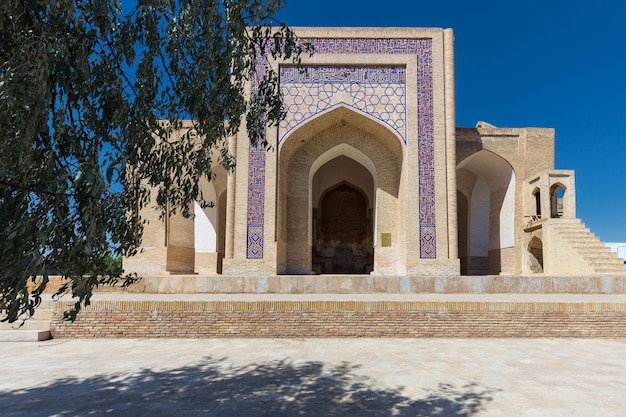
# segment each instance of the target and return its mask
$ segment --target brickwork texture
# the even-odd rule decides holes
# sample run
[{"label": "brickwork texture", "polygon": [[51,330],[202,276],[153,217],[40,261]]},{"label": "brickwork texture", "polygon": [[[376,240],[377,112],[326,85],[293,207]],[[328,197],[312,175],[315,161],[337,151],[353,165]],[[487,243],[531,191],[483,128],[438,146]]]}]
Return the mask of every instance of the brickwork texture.
[{"label": "brickwork texture", "polygon": [[62,311],[69,306],[61,303],[55,307],[51,329],[54,338],[141,338],[178,337],[182,338],[241,337],[448,337],[626,337],[626,306],[622,303],[553,303],[531,302],[389,302],[320,301],[227,302],[97,301],[82,311],[74,323],[62,321]]}]

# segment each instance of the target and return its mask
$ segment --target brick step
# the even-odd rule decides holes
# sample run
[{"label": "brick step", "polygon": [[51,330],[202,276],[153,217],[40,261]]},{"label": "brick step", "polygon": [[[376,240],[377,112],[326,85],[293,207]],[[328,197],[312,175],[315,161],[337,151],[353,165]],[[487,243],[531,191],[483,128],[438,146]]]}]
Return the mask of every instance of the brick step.
[{"label": "brick step", "polygon": [[590,265],[596,268],[602,266],[604,266],[614,268],[623,269],[624,265],[624,264],[615,259],[610,258],[608,259],[588,258],[584,258],[589,264]]},{"label": "brick step", "polygon": [[571,243],[572,247],[581,249],[590,250],[595,252],[604,253],[613,253],[607,246],[600,242],[580,241],[572,241]]},{"label": "brick step", "polygon": [[550,223],[559,236],[562,243],[568,250],[573,250],[572,255],[580,257],[582,261],[578,266],[579,270],[575,273],[620,274],[625,274],[626,270],[615,254],[579,220],[559,220]]},{"label": "brick step", "polygon": [[624,271],[624,265],[614,259],[589,259],[585,258],[591,267],[597,270],[599,268],[604,267],[608,268],[617,272],[620,271]]},{"label": "brick step", "polygon": [[586,232],[576,231],[559,231],[560,234],[569,237],[573,239],[581,239],[589,241],[595,241],[599,243],[601,243],[601,241],[594,235]]},{"label": "brick step", "polygon": [[590,248],[577,246],[573,248],[578,252],[578,254],[586,259],[615,259],[615,257],[605,251],[601,251],[593,248]]},{"label": "brick step", "polygon": [[556,219],[554,218],[548,219],[552,221],[557,221],[559,225],[584,225],[580,219],[578,218],[567,218],[569,219],[561,218]]},{"label": "brick step", "polygon": [[590,229],[580,225],[565,225],[561,226],[556,224],[555,229],[561,232],[575,232],[580,231],[584,232],[591,233]]},{"label": "brick step", "polygon": [[616,257],[615,255],[611,253],[602,252],[596,253],[588,252],[584,252],[580,254],[585,258],[591,260],[611,260],[616,262],[617,263],[623,263],[620,258]]},{"label": "brick step", "polygon": [[580,251],[581,255],[584,258],[591,261],[598,261],[602,260],[611,261],[618,264],[623,264],[623,260],[622,262],[620,257],[619,259],[613,252],[598,252],[596,253],[588,251]]},{"label": "brick step", "polygon": [[0,342],[34,342],[46,340],[51,339],[51,330],[0,330]]},{"label": "brick step", "polygon": [[51,320],[53,312],[52,308],[39,308],[39,307],[35,310],[35,314],[31,317],[31,319],[38,320]]},{"label": "brick step", "polygon": [[597,248],[591,247],[592,248],[579,247],[575,247],[582,256],[589,259],[597,258],[610,259],[616,258],[609,252],[605,251],[601,248]]},{"label": "brick step", "polygon": [[[53,310],[52,307],[37,307],[35,310],[34,315],[30,317],[24,316],[20,316],[21,319],[32,320],[49,320],[52,318],[52,314]],[[4,311],[0,312],[0,317],[4,317],[3,312]]]},{"label": "brick step", "polygon": [[38,320],[28,319],[23,322],[19,320],[13,323],[4,322],[0,323],[0,330],[50,330],[51,315],[49,320]]},{"label": "brick step", "polygon": [[572,243],[572,248],[577,249],[579,252],[605,254],[610,255],[612,252],[603,246],[595,244]]},{"label": "brick step", "polygon": [[573,243],[590,244],[598,246],[605,246],[598,238],[592,236],[584,235],[569,235],[564,233],[560,233],[560,237],[564,238]]},{"label": "brick step", "polygon": [[591,266],[594,270],[595,273],[604,274],[622,274],[626,273],[626,271],[624,268],[614,265],[608,265],[604,264],[606,265],[593,265]]},{"label": "brick step", "polygon": [[561,235],[562,238],[568,242],[573,246],[579,246],[585,248],[603,248],[606,246],[596,239],[592,239],[583,237],[574,237]]},{"label": "brick step", "polygon": [[[40,304],[35,310],[33,316],[29,317],[22,316],[23,320],[19,320],[13,323],[4,322],[0,322],[0,341],[5,342],[27,342],[47,340],[53,338],[50,331],[53,312],[54,301],[50,299],[43,299]],[[4,317],[4,311],[0,311],[0,317]]]},{"label": "brick step", "polygon": [[[44,320],[49,320],[52,316],[52,309],[53,311],[55,301],[47,297],[44,299],[42,299],[41,303],[35,309],[34,315],[29,319]],[[5,310],[0,308],[0,318],[5,317]],[[24,316],[22,317],[29,318]]]},{"label": "brick step", "polygon": [[626,267],[623,266],[625,265],[601,265],[596,267],[596,271],[599,273],[609,272],[613,272],[617,274],[622,274],[626,273]]},{"label": "brick step", "polygon": [[615,260],[616,259],[587,259],[587,261],[591,265],[598,267],[596,266],[601,266],[614,267],[619,269],[623,269],[624,268],[624,264]]},{"label": "brick step", "polygon": [[596,273],[604,275],[610,275],[621,274],[625,274],[626,272],[626,270],[622,270],[604,269],[600,269],[596,271]]},{"label": "brick step", "polygon": [[590,232],[590,229],[580,224],[568,224],[564,225],[557,225],[554,227],[558,230],[567,231],[579,231],[577,230]]}]

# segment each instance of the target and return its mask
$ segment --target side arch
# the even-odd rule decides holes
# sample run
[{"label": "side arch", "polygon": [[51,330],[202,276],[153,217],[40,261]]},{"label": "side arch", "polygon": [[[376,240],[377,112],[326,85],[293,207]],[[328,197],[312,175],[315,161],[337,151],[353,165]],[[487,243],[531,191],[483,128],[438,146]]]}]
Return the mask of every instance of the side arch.
[{"label": "side arch", "polygon": [[203,178],[199,184],[202,194],[202,198],[208,205],[204,206],[198,202],[194,202],[194,216],[193,220],[194,234],[194,273],[213,275],[222,273],[222,262],[225,252],[226,216],[227,193],[226,188],[226,171],[221,167],[215,167],[217,173],[210,180]]},{"label": "side arch", "polygon": [[462,265],[466,265],[464,273],[470,275],[498,274],[515,270],[515,210],[516,176],[511,164],[504,158],[489,150],[481,150],[470,155],[457,165],[457,190],[467,198],[467,208],[462,211],[463,205],[458,206],[458,224],[467,224],[466,242],[459,242],[459,247],[467,247],[465,258],[460,254]]}]

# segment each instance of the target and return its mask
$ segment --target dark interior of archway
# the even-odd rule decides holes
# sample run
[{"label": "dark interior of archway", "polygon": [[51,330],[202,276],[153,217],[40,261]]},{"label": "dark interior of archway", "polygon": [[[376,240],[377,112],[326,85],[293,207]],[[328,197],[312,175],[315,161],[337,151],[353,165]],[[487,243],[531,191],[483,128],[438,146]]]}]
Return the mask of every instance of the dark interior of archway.
[{"label": "dark interior of archway", "polygon": [[458,252],[460,263],[461,275],[468,275],[469,261],[468,239],[469,205],[468,200],[463,193],[457,191],[457,222],[458,226],[457,230],[458,234]]},{"label": "dark interior of archway", "polygon": [[528,250],[530,255],[529,260],[529,267],[532,273],[543,273],[543,247],[541,239],[535,236],[529,243]]},{"label": "dark interior of archway", "polygon": [[541,218],[541,199],[540,192],[538,189],[534,194],[535,198],[536,216],[537,214],[538,218]]},{"label": "dark interior of archway", "polygon": [[360,274],[372,272],[373,266],[373,255],[372,222],[366,196],[358,190],[345,183],[328,191],[321,197],[320,208],[313,213],[313,264],[319,269],[319,273]]}]

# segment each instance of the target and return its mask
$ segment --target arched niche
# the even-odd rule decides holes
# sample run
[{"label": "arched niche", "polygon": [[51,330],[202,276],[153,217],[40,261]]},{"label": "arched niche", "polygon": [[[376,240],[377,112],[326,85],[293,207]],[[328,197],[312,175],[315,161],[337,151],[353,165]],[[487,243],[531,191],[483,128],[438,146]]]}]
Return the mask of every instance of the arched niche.
[{"label": "arched niche", "polygon": [[[375,251],[373,269],[378,264],[383,266],[378,271],[388,274],[398,273],[400,264],[398,246],[403,241],[404,225],[399,213],[399,197],[403,155],[403,143],[395,134],[382,124],[346,107],[339,107],[314,118],[291,133],[279,146],[278,167],[277,229],[278,273],[309,274],[314,270],[312,259],[313,247],[313,208],[330,183],[337,184],[344,181],[363,191],[372,210],[373,226],[372,239],[375,245],[377,233],[389,233],[393,235],[392,246]],[[323,175],[315,182],[315,176],[328,163],[336,166],[348,164],[371,177],[371,184],[363,187],[358,184],[360,180],[350,174],[351,169],[337,170],[335,176],[330,179]]]},{"label": "arched niche", "polygon": [[459,247],[467,247],[465,253],[460,252],[461,264],[467,266],[462,273],[472,275],[498,274],[504,271],[514,270],[515,220],[515,174],[509,162],[491,151],[481,150],[466,158],[457,165],[457,188],[467,201],[466,209],[461,202],[458,212],[458,225],[467,225],[465,237],[459,233],[459,239],[465,238],[463,242],[459,241]]},{"label": "arched niche", "polygon": [[194,271],[200,274],[221,274],[221,265],[225,250],[226,204],[227,195],[226,188],[226,171],[221,167],[215,167],[216,174],[209,180],[202,178],[199,184],[203,200],[194,202],[194,250],[195,254]]},{"label": "arched niche", "polygon": [[539,188],[537,187],[536,186],[532,193],[533,197],[534,197],[535,207],[534,215],[535,215],[537,219],[540,219],[542,214],[541,209],[541,193]]},{"label": "arched niche", "polygon": [[537,236],[533,236],[529,243],[527,248],[528,254],[528,268],[531,273],[543,273],[543,243],[541,239]]}]

